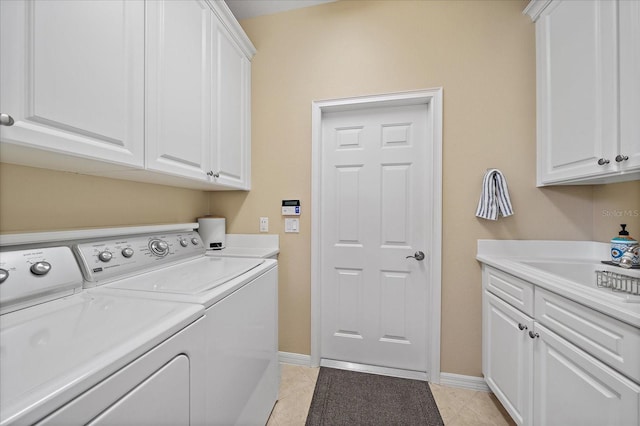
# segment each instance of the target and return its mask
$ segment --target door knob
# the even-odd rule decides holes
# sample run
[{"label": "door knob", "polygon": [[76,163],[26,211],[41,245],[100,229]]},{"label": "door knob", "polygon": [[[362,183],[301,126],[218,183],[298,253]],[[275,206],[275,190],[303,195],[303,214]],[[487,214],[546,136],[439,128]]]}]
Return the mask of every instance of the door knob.
[{"label": "door knob", "polygon": [[4,113],[0,113],[0,125],[8,126],[12,126],[14,123],[14,119],[9,115]]},{"label": "door knob", "polygon": [[425,254],[421,251],[417,251],[413,256],[408,256],[405,258],[413,258],[419,261],[421,261],[425,258]]}]

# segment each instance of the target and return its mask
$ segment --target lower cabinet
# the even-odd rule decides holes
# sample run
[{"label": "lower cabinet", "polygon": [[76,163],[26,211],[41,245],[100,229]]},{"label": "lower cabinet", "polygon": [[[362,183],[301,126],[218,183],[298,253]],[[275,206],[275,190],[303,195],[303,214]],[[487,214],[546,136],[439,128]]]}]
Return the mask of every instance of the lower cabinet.
[{"label": "lower cabinet", "polygon": [[628,379],[543,326],[535,323],[534,363],[533,398],[534,415],[532,424],[541,425],[580,425],[585,426],[622,425],[638,425],[640,408],[640,387]]},{"label": "lower cabinet", "polygon": [[[525,313],[493,294],[487,284],[499,276],[503,282],[508,275],[485,265],[483,269],[483,374],[488,385],[518,425],[618,425],[623,426],[640,424],[640,386],[591,354],[562,337],[540,323],[532,311]],[[612,336],[628,334],[628,330],[617,332],[615,327],[608,323],[607,330]],[[574,319],[587,317],[592,310],[585,306],[580,307],[587,315],[574,315]],[[513,276],[513,289],[519,288],[524,282]],[[623,343],[633,343],[635,335],[626,338]],[[628,327],[621,323],[621,327]]]},{"label": "lower cabinet", "polygon": [[532,424],[532,390],[531,385],[533,378],[533,341],[526,332],[533,329],[533,320],[529,317],[506,303],[488,291],[484,291],[483,322],[483,372],[487,383],[517,424]]}]

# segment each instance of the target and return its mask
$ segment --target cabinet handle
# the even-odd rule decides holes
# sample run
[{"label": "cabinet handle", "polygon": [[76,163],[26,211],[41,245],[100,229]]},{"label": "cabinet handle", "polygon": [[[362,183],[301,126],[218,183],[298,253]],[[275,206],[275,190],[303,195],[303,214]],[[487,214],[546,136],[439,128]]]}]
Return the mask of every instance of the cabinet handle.
[{"label": "cabinet handle", "polygon": [[620,162],[628,160],[629,157],[625,155],[625,156],[619,154],[619,155],[616,156],[615,159],[616,162]]},{"label": "cabinet handle", "polygon": [[537,333],[532,332],[534,331],[529,331],[529,333],[528,333],[530,338],[535,339],[535,338],[539,338],[539,334]]},{"label": "cabinet handle", "polygon": [[609,160],[604,158],[600,158],[597,163],[599,165],[605,165],[610,163],[610,161]]},{"label": "cabinet handle", "polygon": [[218,172],[217,172],[211,176],[215,177],[213,178],[218,178],[220,177],[220,173]]},{"label": "cabinet handle", "polygon": [[527,326],[520,323],[518,323],[518,327],[521,331],[529,329],[528,328]]},{"label": "cabinet handle", "polygon": [[14,120],[9,114],[1,113],[0,114],[0,125],[8,126],[12,126],[14,124]]}]

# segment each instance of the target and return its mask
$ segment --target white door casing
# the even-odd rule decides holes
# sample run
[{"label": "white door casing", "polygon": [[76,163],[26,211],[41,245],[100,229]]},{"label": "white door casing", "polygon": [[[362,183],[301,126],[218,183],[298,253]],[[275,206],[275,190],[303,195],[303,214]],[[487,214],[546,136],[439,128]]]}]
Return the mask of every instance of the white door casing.
[{"label": "white door casing", "polygon": [[[442,89],[422,91],[313,103],[312,335],[312,365],[331,365],[334,361],[349,363],[355,369],[439,381],[441,241],[441,163]],[[409,257],[418,251],[426,253],[422,262]]]}]

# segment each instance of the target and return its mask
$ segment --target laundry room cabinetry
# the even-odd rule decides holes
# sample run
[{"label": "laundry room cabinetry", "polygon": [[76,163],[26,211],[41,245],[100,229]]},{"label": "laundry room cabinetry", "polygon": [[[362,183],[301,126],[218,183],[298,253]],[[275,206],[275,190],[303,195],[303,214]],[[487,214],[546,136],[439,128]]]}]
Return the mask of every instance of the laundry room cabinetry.
[{"label": "laundry room cabinetry", "polygon": [[144,168],[144,3],[140,1],[114,0],[105,2],[0,1],[0,112],[4,117],[0,127],[1,161],[80,172]]},{"label": "laundry room cabinetry", "polygon": [[535,21],[536,31],[537,95],[537,186],[564,184],[583,184],[604,183],[640,179],[640,107],[640,45],[637,41],[640,36],[640,3],[632,1],[604,0],[533,0],[524,11]]},{"label": "laundry room cabinetry", "polygon": [[640,372],[637,363],[637,345],[640,334],[636,328],[563,297],[538,287],[533,284],[484,264],[483,269],[483,374],[488,385],[518,425],[559,424],[604,425],[623,425],[638,424],[640,405]]},{"label": "laundry room cabinetry", "polygon": [[215,53],[214,84],[214,96],[213,118],[215,122],[211,159],[212,163],[211,169],[216,183],[240,189],[250,189],[251,156],[250,142],[251,138],[250,127],[251,93],[251,65],[249,59],[248,52],[241,47],[227,27],[218,23],[214,28],[214,49]]},{"label": "laundry room cabinetry", "polygon": [[254,54],[248,44],[244,51],[229,31],[230,16],[224,17],[225,10],[215,3],[209,3],[203,0],[170,0],[149,2],[147,6],[147,140],[146,163],[148,169],[233,189],[250,189],[250,135],[249,124],[250,92],[250,57]]},{"label": "laundry room cabinetry", "polygon": [[26,1],[2,2],[2,46],[0,75],[3,93],[0,108],[4,124],[0,126],[2,161],[24,165],[207,190],[250,189],[250,60],[256,51],[223,1],[200,0],[114,1],[98,3]]},{"label": "laundry room cabinetry", "polygon": [[152,1],[147,4],[147,58],[146,105],[147,142],[146,161],[148,169],[206,182],[209,169],[210,148],[212,140],[212,48],[211,43],[213,20],[213,14],[205,1],[197,0],[182,1]]}]

